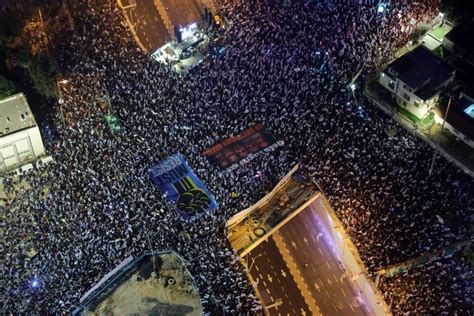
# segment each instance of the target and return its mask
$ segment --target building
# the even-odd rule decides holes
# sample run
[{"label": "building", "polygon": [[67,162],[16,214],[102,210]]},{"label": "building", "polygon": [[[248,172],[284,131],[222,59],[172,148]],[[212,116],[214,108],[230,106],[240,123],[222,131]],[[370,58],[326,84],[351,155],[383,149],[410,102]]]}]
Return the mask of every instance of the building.
[{"label": "building", "polygon": [[1,100],[0,101],[0,173],[4,172],[32,161],[45,154],[45,150],[39,128],[24,95],[20,93]]},{"label": "building", "polygon": [[[449,109],[447,104],[441,104],[434,110],[435,116],[435,121],[440,124],[443,124],[444,118],[446,116],[446,122],[444,122],[444,127],[450,131],[454,135],[462,141],[472,148],[474,148],[474,85],[462,88],[458,98],[452,100]],[[448,111],[447,116],[446,115],[446,111]]]},{"label": "building", "polygon": [[474,42],[472,39],[474,28],[474,24],[463,24],[455,27],[449,32],[444,36],[442,44],[444,48],[455,54],[460,58],[474,67]]},{"label": "building", "polygon": [[72,311],[71,315],[185,315],[194,316],[203,315],[203,309],[199,293],[195,286],[194,280],[186,267],[184,260],[179,255],[172,251],[165,251],[161,252],[146,252],[135,258],[129,256],[105,276],[81,297],[79,306]]},{"label": "building", "polygon": [[454,68],[423,46],[418,47],[392,62],[381,74],[379,81],[380,84],[390,91],[393,98],[396,102],[398,106],[407,110],[420,119],[426,116],[432,108],[436,105],[440,93],[454,80],[455,74]]}]

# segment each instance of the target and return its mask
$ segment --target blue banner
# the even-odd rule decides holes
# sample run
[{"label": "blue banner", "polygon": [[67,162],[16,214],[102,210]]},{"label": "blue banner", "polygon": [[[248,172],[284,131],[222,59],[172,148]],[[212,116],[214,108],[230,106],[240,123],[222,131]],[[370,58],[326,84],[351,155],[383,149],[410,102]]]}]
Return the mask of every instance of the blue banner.
[{"label": "blue banner", "polygon": [[169,200],[175,203],[177,210],[184,219],[190,219],[205,212],[209,212],[217,208],[217,204],[214,198],[208,191],[202,182],[194,173],[184,158],[181,154],[176,154],[150,168],[148,171],[149,177],[165,196]]}]

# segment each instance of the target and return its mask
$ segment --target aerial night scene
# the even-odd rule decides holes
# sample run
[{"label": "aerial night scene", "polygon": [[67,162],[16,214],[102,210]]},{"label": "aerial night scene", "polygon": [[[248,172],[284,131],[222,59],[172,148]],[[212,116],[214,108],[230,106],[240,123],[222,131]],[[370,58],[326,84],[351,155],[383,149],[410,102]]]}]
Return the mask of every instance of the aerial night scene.
[{"label": "aerial night scene", "polygon": [[1,315],[202,315],[329,316],[436,315],[457,316],[474,314],[474,0],[0,0],[0,175]]}]

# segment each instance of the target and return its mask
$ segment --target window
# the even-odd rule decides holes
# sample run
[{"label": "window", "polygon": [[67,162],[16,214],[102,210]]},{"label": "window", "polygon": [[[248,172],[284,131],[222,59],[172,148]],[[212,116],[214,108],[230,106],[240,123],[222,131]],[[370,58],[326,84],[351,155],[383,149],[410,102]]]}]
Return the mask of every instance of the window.
[{"label": "window", "polygon": [[410,101],[410,96],[407,94],[405,92],[403,96],[406,101]]},{"label": "window", "polygon": [[396,89],[395,88],[395,85],[393,81],[389,81],[388,87],[392,90]]},{"label": "window", "polygon": [[411,88],[405,84],[404,83],[403,88],[406,90],[412,92]]},{"label": "window", "polygon": [[414,102],[414,106],[417,108],[419,108],[419,102],[415,101]]}]

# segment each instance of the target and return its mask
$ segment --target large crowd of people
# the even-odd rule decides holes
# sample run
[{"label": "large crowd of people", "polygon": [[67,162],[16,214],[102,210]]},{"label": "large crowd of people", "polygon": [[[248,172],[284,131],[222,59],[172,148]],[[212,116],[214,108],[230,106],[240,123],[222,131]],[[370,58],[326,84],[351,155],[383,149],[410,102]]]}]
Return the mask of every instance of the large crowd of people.
[{"label": "large crowd of people", "polygon": [[[208,58],[188,73],[177,74],[138,49],[124,22],[123,15],[113,2],[88,0],[73,2],[74,30],[54,40],[52,49],[67,80],[61,87],[64,100],[53,117],[58,138],[47,147],[55,161],[18,177],[6,176],[5,184],[13,190],[15,182],[24,181],[35,187],[47,187],[47,192],[32,198],[21,191],[4,214],[5,264],[2,273],[3,310],[8,313],[48,314],[69,312],[89,288],[125,258],[149,250],[150,240],[155,250],[173,249],[189,261],[188,267],[198,286],[206,312],[213,314],[254,314],[262,310],[238,258],[226,239],[225,222],[230,216],[256,202],[297,162],[319,183],[356,244],[370,273],[470,237],[474,204],[473,180],[444,158],[438,157],[433,174],[428,174],[434,150],[395,124],[364,98],[359,84],[354,96],[347,86],[358,71],[363,69],[359,82],[370,72],[387,63],[399,47],[409,40],[414,20],[420,23],[430,21],[438,15],[439,0],[390,1],[385,11],[379,12],[374,1],[245,1],[221,0],[221,12],[228,22],[225,30],[216,31],[227,49],[220,57]],[[217,210],[191,222],[184,222],[148,178],[147,169],[176,152],[182,153],[220,205]],[[385,279],[382,288],[394,313],[430,314],[434,311],[455,311],[466,315],[473,281],[460,281],[465,275],[456,278],[442,277],[442,282],[424,282],[433,271],[458,270],[455,259],[410,272],[410,289],[431,287],[429,296],[418,292],[406,303],[400,302],[400,295],[390,293],[405,279]],[[202,151],[230,136],[237,134],[255,123],[261,123],[275,139],[284,140],[286,147],[251,161],[248,166],[226,174],[202,157]],[[103,117],[110,110],[119,116],[125,128],[124,133],[112,135]],[[30,259],[20,241],[31,242],[38,253]],[[397,129],[396,135],[387,135],[387,128]],[[238,192],[238,199],[233,199],[230,192]],[[102,102],[109,95],[110,105]],[[255,178],[257,171],[265,176]],[[29,203],[16,203],[26,198]]]}]

